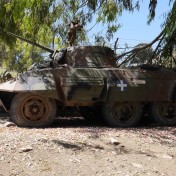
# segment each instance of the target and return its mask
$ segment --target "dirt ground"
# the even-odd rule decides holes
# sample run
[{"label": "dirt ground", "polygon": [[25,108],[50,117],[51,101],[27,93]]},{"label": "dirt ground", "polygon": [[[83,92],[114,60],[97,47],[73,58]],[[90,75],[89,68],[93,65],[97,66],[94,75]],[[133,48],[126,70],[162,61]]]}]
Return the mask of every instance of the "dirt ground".
[{"label": "dirt ground", "polygon": [[176,176],[176,127],[158,127],[146,121],[146,124],[142,124],[138,127],[125,129],[107,127],[101,122],[88,122],[80,117],[59,118],[55,120],[53,124],[50,128],[40,129],[21,128],[17,127],[12,123],[8,123],[8,115],[1,112],[0,117],[0,176],[55,176],[53,175],[62,176],[107,176],[111,175],[128,176]]}]

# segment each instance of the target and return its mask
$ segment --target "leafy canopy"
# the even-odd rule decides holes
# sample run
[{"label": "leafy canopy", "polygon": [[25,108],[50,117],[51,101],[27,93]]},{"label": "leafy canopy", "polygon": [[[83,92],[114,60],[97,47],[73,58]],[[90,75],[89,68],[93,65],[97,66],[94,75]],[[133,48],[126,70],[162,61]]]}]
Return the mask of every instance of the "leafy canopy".
[{"label": "leafy canopy", "polygon": [[[16,45],[16,39],[6,34],[6,30],[17,34],[50,47],[54,47],[56,46],[60,48],[65,46],[67,38],[67,32],[68,24],[72,21],[78,20],[84,25],[91,23],[93,20],[96,21],[96,24],[100,23],[104,24],[108,26],[106,33],[107,40],[113,39],[113,34],[119,29],[118,17],[122,15],[124,11],[128,11],[132,12],[140,9],[141,0],[131,1],[133,0],[41,0],[0,0],[0,41],[2,41],[12,48],[19,48],[15,50],[10,50],[6,49],[7,52],[13,52],[15,56],[17,53],[22,53],[26,56],[24,60],[27,60],[27,57],[31,58],[40,54],[34,54],[34,48],[30,46],[26,46],[18,41]],[[176,1],[172,0],[169,0],[168,5],[172,6],[171,7],[171,11],[166,14],[166,18],[163,22],[163,30],[160,36],[158,37],[159,43],[155,51],[156,54],[160,54],[162,53],[165,57],[171,54],[176,44]],[[149,23],[154,19],[155,15],[155,10],[159,2],[156,0],[150,0],[148,8],[149,8],[148,23]],[[76,43],[87,40],[86,35],[87,31],[83,30],[83,31],[79,33]],[[11,60],[16,63],[20,59],[17,57],[11,57],[7,60]],[[1,42],[0,47],[4,47]],[[151,48],[151,42],[149,46]],[[105,36],[100,36],[101,38]],[[30,53],[28,55],[25,53]]]}]

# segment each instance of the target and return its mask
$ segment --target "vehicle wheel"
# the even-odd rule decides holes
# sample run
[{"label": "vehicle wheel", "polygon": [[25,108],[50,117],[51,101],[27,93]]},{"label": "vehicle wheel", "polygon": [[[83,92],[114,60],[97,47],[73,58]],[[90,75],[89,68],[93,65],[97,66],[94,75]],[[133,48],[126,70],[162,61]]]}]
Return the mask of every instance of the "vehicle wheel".
[{"label": "vehicle wheel", "polygon": [[142,107],[140,103],[134,102],[119,103],[113,102],[115,103],[105,103],[103,107],[103,115],[104,119],[107,123],[109,125],[112,127],[131,127],[137,125],[142,115]]},{"label": "vehicle wheel", "polygon": [[95,106],[91,107],[85,106],[81,106],[83,107],[79,107],[79,110],[83,118],[87,120],[100,119],[101,119],[102,115],[102,106]]},{"label": "vehicle wheel", "polygon": [[161,125],[167,126],[168,125],[176,125],[176,103],[162,102],[154,102],[156,103],[152,103],[151,108],[151,110],[152,116],[155,121]]},{"label": "vehicle wheel", "polygon": [[19,93],[21,94],[16,94],[12,101],[10,109],[10,114],[15,124],[20,127],[45,127],[50,125],[53,121],[55,117],[56,113],[56,105],[55,101],[46,97],[42,97],[42,96],[30,93]]}]

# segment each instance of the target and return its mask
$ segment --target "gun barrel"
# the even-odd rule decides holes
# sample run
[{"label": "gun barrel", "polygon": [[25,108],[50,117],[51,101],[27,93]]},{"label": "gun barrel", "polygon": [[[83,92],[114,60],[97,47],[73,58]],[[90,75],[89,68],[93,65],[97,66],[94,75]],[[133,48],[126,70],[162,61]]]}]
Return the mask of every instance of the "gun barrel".
[{"label": "gun barrel", "polygon": [[29,40],[19,36],[13,33],[9,32],[7,32],[7,34],[14,37],[26,42],[32,44],[30,45],[34,45],[48,52],[53,53],[54,51],[54,50],[47,47],[41,45],[37,43],[33,42]]}]

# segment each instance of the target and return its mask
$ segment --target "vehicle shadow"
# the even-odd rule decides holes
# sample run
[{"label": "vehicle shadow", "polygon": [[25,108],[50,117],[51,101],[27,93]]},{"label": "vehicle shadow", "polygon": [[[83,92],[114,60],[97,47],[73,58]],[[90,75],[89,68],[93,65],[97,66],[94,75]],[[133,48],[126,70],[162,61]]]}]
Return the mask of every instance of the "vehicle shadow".
[{"label": "vehicle shadow", "polygon": [[2,125],[6,123],[7,122],[11,122],[11,118],[10,118],[9,114],[3,111],[0,111],[0,125]]},{"label": "vehicle shadow", "polygon": [[[64,116],[60,116],[59,114],[50,126],[52,128],[75,128],[80,127],[78,128],[91,127],[98,127],[111,128],[104,122],[103,118],[97,117],[90,119],[84,119],[80,114],[76,112],[76,114],[69,113]],[[143,117],[139,123],[136,127],[132,127],[128,129],[130,129],[135,128],[133,129],[150,128],[160,127],[158,124],[154,123],[152,119],[147,117]],[[11,118],[10,118],[9,114],[3,111],[0,111],[0,125],[2,125],[6,123],[7,122],[12,122]],[[117,128],[120,129],[125,129],[123,128]],[[124,128],[127,129],[129,128]]]},{"label": "vehicle shadow", "polygon": [[[105,122],[102,117],[97,117],[90,119],[84,119],[81,115],[79,116],[67,116],[63,117],[59,116],[55,119],[51,126],[51,127],[58,128],[56,127],[68,128],[81,127],[79,128],[90,127],[100,127],[111,128]],[[149,128],[158,127],[159,125],[155,123],[152,119],[147,117],[143,117],[140,121],[138,125],[135,127],[130,127],[130,129],[133,128]],[[125,128],[123,129],[127,129],[129,128]]]},{"label": "vehicle shadow", "polygon": [[52,124],[51,127],[56,127],[56,128],[58,127],[67,128],[71,127],[70,128],[76,127],[74,128],[79,127],[107,127],[103,120],[104,119],[95,118],[87,120],[80,116],[76,117],[57,117]]},{"label": "vehicle shadow", "polygon": [[[58,127],[66,128],[81,127],[103,127],[110,128],[105,122],[103,118],[104,117],[98,116],[92,117],[88,119],[86,119],[82,116],[77,108],[65,108],[65,109],[61,111],[63,112],[59,111],[59,114],[58,112],[57,117],[52,124],[51,127],[57,128]],[[149,116],[143,115],[138,125],[135,127],[133,128],[147,128],[154,127],[158,126]]]}]

